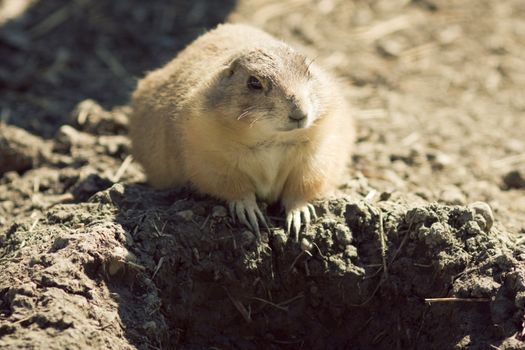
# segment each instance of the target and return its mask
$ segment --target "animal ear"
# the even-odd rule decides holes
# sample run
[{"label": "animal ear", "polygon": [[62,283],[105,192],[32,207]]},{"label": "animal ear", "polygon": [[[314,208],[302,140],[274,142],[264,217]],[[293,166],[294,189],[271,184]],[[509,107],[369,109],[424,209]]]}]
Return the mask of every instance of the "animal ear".
[{"label": "animal ear", "polygon": [[226,64],[225,70],[228,72],[227,76],[233,76],[238,69],[238,68],[241,63],[241,61],[246,54],[243,50],[243,52],[238,53],[229,58],[229,59]]},{"label": "animal ear", "polygon": [[229,61],[224,64],[223,65],[222,67],[219,75],[223,78],[228,78],[234,75],[236,67],[236,65],[233,61]]}]

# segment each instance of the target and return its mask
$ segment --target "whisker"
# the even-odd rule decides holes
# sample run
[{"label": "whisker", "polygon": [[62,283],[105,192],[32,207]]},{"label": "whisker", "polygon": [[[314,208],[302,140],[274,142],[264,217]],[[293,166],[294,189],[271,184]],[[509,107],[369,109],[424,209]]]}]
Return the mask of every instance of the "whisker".
[{"label": "whisker", "polygon": [[237,120],[239,120],[245,117],[250,114],[253,110],[257,108],[257,106],[251,106],[247,108],[237,117]]},{"label": "whisker", "polygon": [[[268,113],[259,116],[253,120],[251,122],[249,126],[251,128],[257,122],[261,120],[269,119],[273,117],[274,116]],[[270,109],[264,109],[268,111]]]}]

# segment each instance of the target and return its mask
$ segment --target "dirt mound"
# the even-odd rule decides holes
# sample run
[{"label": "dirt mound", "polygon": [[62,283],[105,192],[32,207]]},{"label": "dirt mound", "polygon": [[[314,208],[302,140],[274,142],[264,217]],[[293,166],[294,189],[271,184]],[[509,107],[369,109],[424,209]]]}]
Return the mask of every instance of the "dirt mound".
[{"label": "dirt mound", "polygon": [[504,232],[489,228],[485,213],[473,208],[432,204],[409,209],[400,203],[381,201],[375,204],[345,198],[316,203],[322,217],[303,236],[301,243],[290,240],[279,227],[259,244],[252,233],[232,226],[224,207],[209,199],[195,199],[181,192],[156,192],[142,186],[117,184],[93,196],[88,203],[54,206],[40,221],[23,220],[9,227],[2,239],[1,259],[8,262],[0,288],[5,322],[0,329],[1,341],[6,347],[21,348],[34,344],[43,348],[121,348],[176,347],[265,348],[283,346],[317,348],[448,348],[452,346],[484,349],[491,345],[519,348],[510,337],[521,329],[525,290],[525,274],[522,251],[517,251]]}]

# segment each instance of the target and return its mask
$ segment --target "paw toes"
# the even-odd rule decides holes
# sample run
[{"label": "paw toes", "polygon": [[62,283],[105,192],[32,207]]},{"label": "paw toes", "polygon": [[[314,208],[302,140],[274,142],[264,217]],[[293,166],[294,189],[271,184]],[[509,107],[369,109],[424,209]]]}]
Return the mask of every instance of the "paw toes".
[{"label": "paw toes", "polygon": [[318,218],[316,213],[315,208],[312,204],[307,204],[307,208],[312,218],[315,220]]},{"label": "paw toes", "polygon": [[304,223],[305,227],[308,227],[310,225],[311,219],[309,208],[304,208],[302,214],[303,212]]},{"label": "paw toes", "polygon": [[295,211],[293,217],[293,225],[294,233],[296,240],[298,240],[300,228],[301,228],[301,212],[299,211]]},{"label": "paw toes", "polygon": [[286,217],[286,224],[287,230],[287,234],[290,234],[291,225],[292,223],[293,213],[291,212],[289,212]]},{"label": "paw toes", "polygon": [[268,232],[270,232],[269,226],[265,218],[265,217],[258,207],[256,207],[255,210],[257,216],[260,221]]},{"label": "paw toes", "polygon": [[290,210],[287,212],[286,221],[287,233],[290,234],[292,230],[297,241],[302,225],[303,227],[308,228],[312,220],[318,219],[314,208],[312,204],[307,204],[299,208]]},{"label": "paw toes", "polygon": [[260,235],[260,231],[259,226],[256,215],[255,210],[254,212],[253,208],[247,208],[246,211],[248,215],[248,220],[252,228],[259,237]]},{"label": "paw toes", "polygon": [[228,203],[230,214],[234,222],[237,220],[259,236],[260,236],[260,230],[259,221],[269,230],[267,222],[263,214],[260,210],[257,204],[254,199],[250,198],[244,200],[234,201]]}]

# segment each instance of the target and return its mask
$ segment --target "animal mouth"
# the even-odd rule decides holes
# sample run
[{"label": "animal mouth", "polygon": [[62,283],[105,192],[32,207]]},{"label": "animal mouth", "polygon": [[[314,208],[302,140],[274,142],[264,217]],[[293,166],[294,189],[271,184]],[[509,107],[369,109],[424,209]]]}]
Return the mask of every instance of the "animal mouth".
[{"label": "animal mouth", "polygon": [[302,120],[300,121],[291,121],[285,126],[278,129],[280,131],[285,132],[289,132],[297,130],[304,129],[308,127],[306,120]]},{"label": "animal mouth", "polygon": [[291,130],[292,129],[303,129],[309,127],[310,125],[308,118],[302,118],[304,119],[296,120],[290,119]]}]

